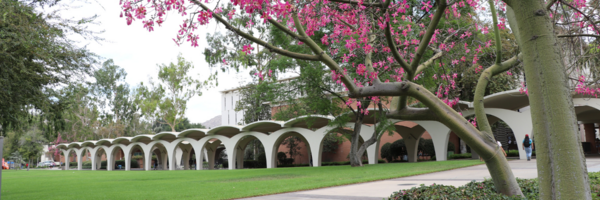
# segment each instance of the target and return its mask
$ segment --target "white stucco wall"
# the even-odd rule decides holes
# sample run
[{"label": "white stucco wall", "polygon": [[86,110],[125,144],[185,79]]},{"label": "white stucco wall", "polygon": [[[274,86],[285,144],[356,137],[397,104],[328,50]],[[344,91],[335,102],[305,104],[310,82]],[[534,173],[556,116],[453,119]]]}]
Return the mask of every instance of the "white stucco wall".
[{"label": "white stucco wall", "polygon": [[243,123],[242,118],[243,120],[244,114],[242,111],[236,112],[235,109],[236,103],[240,100],[240,96],[237,90],[231,90],[227,91],[222,91],[221,94],[221,125],[242,125]]}]

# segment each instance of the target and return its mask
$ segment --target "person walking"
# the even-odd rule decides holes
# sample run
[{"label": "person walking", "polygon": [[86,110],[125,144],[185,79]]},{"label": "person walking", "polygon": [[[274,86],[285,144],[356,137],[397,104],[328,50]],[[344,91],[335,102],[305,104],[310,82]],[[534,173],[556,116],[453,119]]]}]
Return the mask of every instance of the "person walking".
[{"label": "person walking", "polygon": [[533,140],[529,138],[529,135],[527,134],[526,133],[525,138],[522,143],[523,147],[523,148],[526,152],[528,162],[529,161],[530,161],[532,153],[532,149],[534,146]]}]

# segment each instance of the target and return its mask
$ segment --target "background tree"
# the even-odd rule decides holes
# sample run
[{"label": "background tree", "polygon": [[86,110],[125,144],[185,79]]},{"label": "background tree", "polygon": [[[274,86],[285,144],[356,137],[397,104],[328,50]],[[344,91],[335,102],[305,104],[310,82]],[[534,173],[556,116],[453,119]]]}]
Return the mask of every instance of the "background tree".
[{"label": "background tree", "polygon": [[[187,117],[184,117],[181,123],[177,124],[175,127],[175,131],[180,132],[184,130],[197,128],[198,129],[207,128],[200,123],[190,123]],[[170,131],[172,130],[170,126],[163,121],[158,120],[160,121],[155,122],[153,126],[153,129],[155,133],[157,133],[165,131]]]},{"label": "background tree", "polygon": [[[63,84],[67,85],[73,81],[89,73],[92,65],[96,62],[95,56],[84,47],[78,47],[74,41],[68,36],[72,34],[81,36],[85,39],[99,40],[91,30],[85,28],[95,17],[80,19],[63,19],[55,12],[44,12],[40,5],[49,2],[35,1],[28,4],[21,1],[8,0],[0,2],[0,8],[3,16],[0,20],[0,75],[0,84],[4,88],[0,92],[0,119],[1,129],[3,134],[11,127],[22,125],[21,117],[30,116],[32,110],[45,113],[54,112],[61,112],[54,108],[61,107],[52,103],[53,87]],[[60,119],[61,115],[46,115],[56,117]]]},{"label": "background tree", "polygon": [[37,127],[33,127],[25,133],[19,140],[19,149],[22,155],[27,158],[28,164],[27,171],[35,158],[40,156],[43,152],[43,144],[48,143],[41,130],[40,131]]},{"label": "background tree", "polygon": [[174,133],[176,130],[176,126],[184,120],[184,116],[187,108],[187,103],[192,97],[196,95],[200,96],[202,87],[207,86],[209,80],[202,82],[193,78],[193,75],[190,74],[190,70],[193,69],[193,64],[186,61],[180,54],[177,58],[177,63],[164,64],[158,65],[159,71],[158,78],[159,82],[155,83],[151,78],[147,87],[142,83],[137,89],[136,103],[139,104],[142,113],[154,121],[168,125]]},{"label": "background tree", "polygon": [[113,60],[109,59],[103,63],[101,68],[93,72],[96,82],[91,84],[91,88],[101,112],[101,132],[106,132],[107,135],[113,135],[113,137],[127,136],[131,136],[135,135],[131,129],[132,122],[136,116],[138,108],[130,94],[129,86],[125,81],[127,74],[122,68],[114,64]]}]

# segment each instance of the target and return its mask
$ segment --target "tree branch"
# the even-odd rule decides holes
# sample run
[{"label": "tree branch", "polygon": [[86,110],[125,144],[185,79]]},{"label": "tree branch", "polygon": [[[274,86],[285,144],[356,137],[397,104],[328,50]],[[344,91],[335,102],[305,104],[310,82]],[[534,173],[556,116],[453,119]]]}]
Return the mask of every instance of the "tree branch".
[{"label": "tree branch", "polygon": [[418,120],[435,121],[439,121],[439,120],[436,114],[431,110],[427,108],[416,108],[406,107],[400,110],[396,110],[386,115],[390,118],[405,120]]},{"label": "tree branch", "polygon": [[[338,73],[342,76],[341,79],[347,88],[350,94],[358,92],[358,90],[355,84],[353,83],[348,75],[343,73],[344,72],[340,66],[315,43],[312,39],[307,36],[301,23],[298,17],[297,8],[292,9],[296,9],[292,14],[292,15],[296,29],[301,36],[307,38],[305,43],[315,54],[320,55],[320,60],[332,70],[336,71]],[[196,1],[198,0],[193,0]]]},{"label": "tree branch", "polygon": [[[329,0],[330,2],[345,3],[355,5],[359,5],[359,2],[358,1],[346,0]],[[373,7],[380,7],[383,5],[380,3],[372,3],[364,2],[361,4],[360,5],[364,6]]]},{"label": "tree branch", "polygon": [[588,34],[576,34],[572,35],[557,35],[558,38],[576,37],[593,37],[600,38],[600,35]]},{"label": "tree branch", "polygon": [[483,101],[486,89],[489,82],[493,76],[505,71],[515,66],[521,61],[517,58],[523,54],[518,55],[500,64],[496,64],[484,70],[480,76],[476,86],[474,98],[473,102],[476,116],[478,125],[481,132],[493,137],[493,133],[486,114],[484,109],[485,109]]},{"label": "tree branch", "polygon": [[[372,56],[373,52],[372,51],[367,53],[365,59],[365,63],[367,70],[369,74],[368,75],[369,77],[373,76],[375,77],[372,77],[373,83],[379,83],[381,82],[379,77],[376,73],[375,75],[375,70],[372,65]],[[372,45],[376,38],[377,37],[373,34],[372,33],[369,37],[369,44]]]},{"label": "tree branch", "polygon": [[596,26],[594,21],[591,20],[593,19],[580,10],[573,6],[568,3],[567,3],[562,0],[557,0],[559,1],[563,4],[566,5],[577,12],[579,12],[581,14],[589,21],[596,32],[600,32],[600,31],[597,26]]},{"label": "tree branch", "polygon": [[553,5],[558,1],[556,0],[550,0],[546,5],[546,10],[550,10]]},{"label": "tree branch", "polygon": [[[219,15],[213,12],[212,16],[218,21],[224,24],[226,28],[245,38],[262,46],[263,46],[273,52],[289,57],[297,59],[306,60],[319,61],[321,56],[305,54],[293,52],[276,47],[262,40],[255,37],[236,28],[229,23]],[[197,0],[190,0],[195,4],[201,6],[203,10],[212,12],[209,8]]]},{"label": "tree branch", "polygon": [[495,6],[493,0],[488,0],[488,1],[490,8],[493,21],[493,27],[495,36],[496,56],[495,64],[500,64],[502,61],[502,46],[499,29],[498,24],[498,19]]},{"label": "tree branch", "polygon": [[395,59],[406,72],[408,72],[410,78],[414,73],[410,67],[410,66],[401,56],[398,51],[394,41],[392,37],[391,32],[390,24],[388,22],[385,29],[385,34],[387,41],[388,45],[390,48],[392,54]]},{"label": "tree branch", "polygon": [[[418,67],[418,65],[432,37],[435,32],[435,30],[445,10],[447,5],[445,0],[441,1],[438,1],[438,8],[435,13],[429,25],[425,34],[420,43],[414,58],[410,65],[411,71],[415,72]],[[411,75],[415,77],[416,74]]]}]

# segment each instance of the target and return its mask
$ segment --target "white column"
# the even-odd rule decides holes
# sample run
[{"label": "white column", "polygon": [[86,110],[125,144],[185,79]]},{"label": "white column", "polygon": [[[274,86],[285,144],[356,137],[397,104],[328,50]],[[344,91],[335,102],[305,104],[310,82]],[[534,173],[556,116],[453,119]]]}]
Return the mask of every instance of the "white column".
[{"label": "white column", "polygon": [[179,169],[181,161],[184,159],[183,156],[184,152],[182,148],[179,145],[175,147],[174,152],[174,159],[170,159],[174,161],[173,166],[174,166],[171,170]]},{"label": "white column", "polygon": [[439,122],[433,121],[414,121],[420,125],[431,135],[434,146],[437,161],[443,161],[447,160],[447,149],[449,137],[450,129],[444,125]]},{"label": "white column", "polygon": [[203,163],[202,159],[204,158],[205,152],[202,148],[201,150],[195,149],[196,163],[196,170],[202,170],[203,168]]},{"label": "white column", "polygon": [[124,150],[125,164],[125,171],[130,171],[131,169],[131,147],[128,151]]},{"label": "white column", "polygon": [[96,161],[95,162],[96,155],[98,148],[90,148],[92,147],[88,148],[89,154],[90,152],[91,160],[91,170],[97,170],[95,165]]},{"label": "white column", "polygon": [[[66,149],[68,150],[62,150],[64,155],[64,162],[65,160],[64,164],[64,168],[65,170],[69,170],[69,169],[70,153],[71,149]],[[20,166],[16,166],[19,168],[20,168]]]},{"label": "white column", "polygon": [[147,148],[143,148],[144,158],[144,167],[145,171],[147,171],[151,170],[152,154],[151,147]]},{"label": "white column", "polygon": [[[401,135],[407,149],[407,153],[408,161],[411,162],[417,162],[418,160],[418,146],[420,139],[423,134],[425,130],[420,126],[416,126],[412,128],[410,128],[403,126],[396,126],[396,132],[397,132]],[[437,154],[436,157],[437,159]]]},{"label": "white column", "polygon": [[80,149],[76,149],[75,152],[77,157],[76,161],[77,159],[77,170],[82,170],[82,153],[84,149],[82,148]]},{"label": "white column", "polygon": [[526,133],[532,135],[533,131],[530,110],[526,110],[520,113],[515,111],[493,108],[488,108],[484,110],[489,114],[493,115],[500,119],[509,125],[512,130],[516,140],[519,152],[519,157],[524,160],[527,159],[525,150],[523,149],[522,142]]},{"label": "white column", "polygon": [[[378,158],[377,151],[378,145],[377,147],[378,142],[376,142],[369,146],[368,146],[366,150],[368,162],[370,164],[377,164],[378,162]],[[371,138],[375,130],[375,126],[372,126],[362,125],[361,129],[360,134],[363,140],[364,141],[365,141]],[[349,123],[353,125],[350,127],[354,127],[354,123]]]}]

